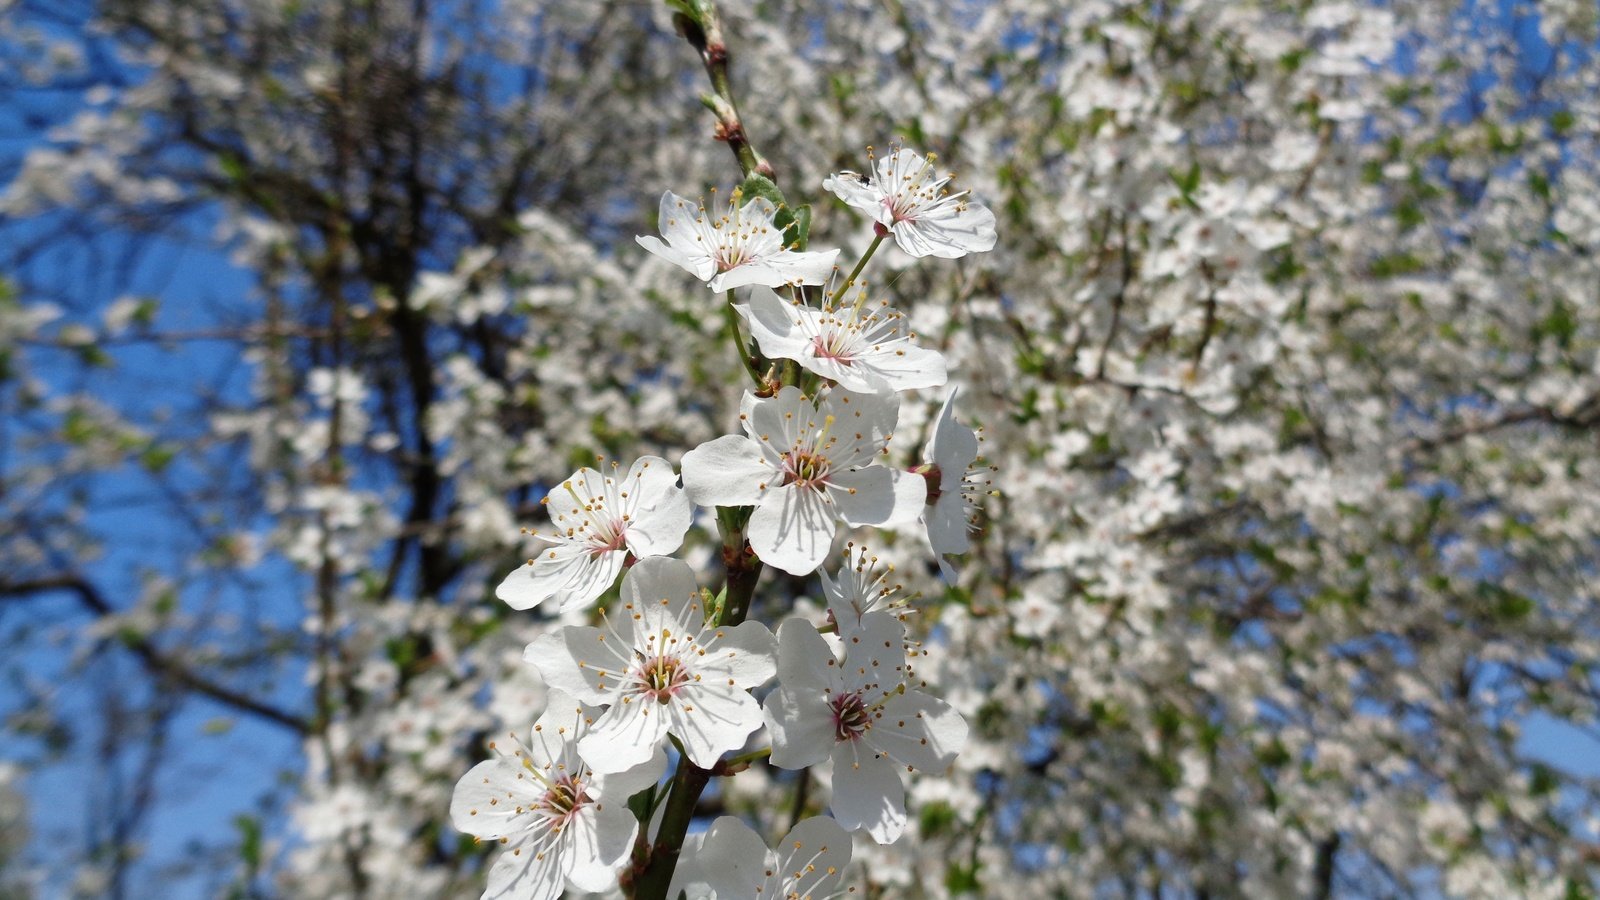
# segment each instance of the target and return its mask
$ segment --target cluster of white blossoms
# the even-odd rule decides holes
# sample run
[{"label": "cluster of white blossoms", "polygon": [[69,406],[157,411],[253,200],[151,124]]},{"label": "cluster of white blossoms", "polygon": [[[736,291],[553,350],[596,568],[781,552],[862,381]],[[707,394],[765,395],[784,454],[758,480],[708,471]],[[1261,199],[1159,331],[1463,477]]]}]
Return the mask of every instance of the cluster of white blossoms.
[{"label": "cluster of white blossoms", "polygon": [[[932,159],[899,149],[868,177],[845,172],[825,182],[844,200],[874,217],[876,239],[838,290],[805,289],[828,282],[839,251],[805,252],[803,228],[768,198],[738,192],[720,214],[667,192],[660,205],[662,239],[641,236],[638,243],[729,295],[729,333],[740,354],[754,354],[738,323],[770,368],[742,398],[738,432],[707,441],[682,456],[681,485],[668,460],[644,456],[622,474],[583,468],[547,493],[551,529],[531,532],[540,547],[495,593],[519,611],[553,600],[562,614],[579,613],[621,583],[620,596],[590,624],[569,624],[546,631],[523,654],[552,692],[529,745],[475,767],[456,787],[451,818],[460,831],[506,845],[489,872],[487,896],[554,898],[566,887],[592,892],[622,885],[630,896],[652,895],[646,883],[723,898],[824,897],[843,891],[853,831],[883,845],[898,840],[907,825],[905,772],[947,773],[967,740],[967,724],[951,705],[925,691],[911,664],[921,651],[906,631],[907,604],[869,554],[851,544],[836,575],[818,573],[829,604],[828,635],[803,617],[786,618],[774,632],[759,621],[744,621],[763,565],[807,577],[832,556],[840,527],[909,525],[921,520],[940,569],[954,578],[946,556],[968,550],[973,490],[989,470],[977,462],[978,436],[955,420],[950,392],[919,465],[893,466],[889,449],[900,413],[898,392],[945,385],[948,365],[940,351],[919,344],[903,313],[871,301],[859,273],[888,234],[912,256],[955,257],[994,246],[993,214],[936,178]],[[684,772],[731,778],[762,757],[784,771],[831,765],[831,816],[800,820],[773,852],[743,822],[724,816],[695,844],[682,834],[699,791]],[[694,505],[718,509],[729,582],[719,595],[701,588],[690,564],[666,557],[685,543]],[[669,749],[678,759],[679,775],[660,785]]]}]

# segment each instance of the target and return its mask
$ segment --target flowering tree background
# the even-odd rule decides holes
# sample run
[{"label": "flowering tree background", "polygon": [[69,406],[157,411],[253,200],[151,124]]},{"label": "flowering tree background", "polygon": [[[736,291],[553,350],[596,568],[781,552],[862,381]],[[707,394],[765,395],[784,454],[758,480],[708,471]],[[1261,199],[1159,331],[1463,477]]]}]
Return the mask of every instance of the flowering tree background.
[{"label": "flowering tree background", "polygon": [[[949,363],[948,384],[903,396],[885,466],[919,467],[952,387],[957,418],[980,423],[993,490],[948,583],[915,521],[852,532],[880,561],[830,554],[821,577],[770,564],[752,587],[752,619],[821,618],[840,578],[898,588],[921,677],[971,726],[953,770],[909,779],[905,835],[885,846],[858,833],[848,876],[865,896],[1592,896],[1597,890],[1600,497],[1599,76],[1593,3],[1277,2],[729,2],[712,25],[704,4],[517,0],[12,0],[0,4],[5,142],[0,148],[0,610],[6,731],[0,774],[0,891],[38,895],[475,896],[496,856],[451,827],[452,789],[495,739],[592,699],[550,696],[523,647],[590,623],[591,607],[496,598],[550,518],[538,502],[582,466],[654,456],[687,473],[686,453],[734,433],[749,375],[725,338],[724,304],[657,216],[663,190],[691,197],[765,171],[809,217],[810,251],[861,259],[878,219],[839,175],[906,148],[930,153],[996,215],[994,250],[953,260],[885,239],[866,273],[868,288]],[[788,862],[790,841],[828,841],[829,767],[795,773],[757,758],[698,797],[704,845]],[[708,587],[723,579],[717,521],[703,510],[673,552]],[[739,327],[776,341],[786,308],[754,300]],[[747,873],[705,873],[720,895],[748,889]],[[1524,737],[1535,728],[1563,736],[1552,753]],[[749,746],[773,746],[781,723],[770,719]]]}]

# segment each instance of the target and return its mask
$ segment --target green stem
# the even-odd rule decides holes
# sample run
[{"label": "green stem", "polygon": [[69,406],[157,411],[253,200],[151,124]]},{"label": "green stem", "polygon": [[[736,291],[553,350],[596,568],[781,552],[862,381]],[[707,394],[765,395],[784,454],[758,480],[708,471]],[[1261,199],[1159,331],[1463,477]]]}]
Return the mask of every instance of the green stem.
[{"label": "green stem", "polygon": [[884,239],[885,235],[878,233],[854,268],[847,277],[840,291],[840,296],[854,283]]},{"label": "green stem", "polygon": [[739,319],[735,304],[735,292],[730,289],[727,293],[727,302],[724,308],[724,316],[726,329],[742,364],[753,381],[759,386],[763,382],[755,357],[751,354],[749,346],[742,337],[739,325]]}]

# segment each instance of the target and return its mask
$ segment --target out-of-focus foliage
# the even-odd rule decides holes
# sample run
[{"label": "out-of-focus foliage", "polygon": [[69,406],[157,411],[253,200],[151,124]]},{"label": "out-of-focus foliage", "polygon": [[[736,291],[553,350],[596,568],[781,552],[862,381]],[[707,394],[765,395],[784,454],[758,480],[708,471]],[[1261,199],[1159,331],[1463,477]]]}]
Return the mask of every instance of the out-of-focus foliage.
[{"label": "out-of-focus foliage", "polygon": [[[957,587],[942,586],[913,528],[880,551],[921,598],[930,676],[975,728],[955,777],[913,781],[913,833],[892,847],[856,849],[876,890],[890,896],[1251,895],[1592,896],[1600,784],[1524,758],[1518,732],[1535,715],[1594,730],[1600,697],[1596,564],[1600,533],[1599,79],[1593,3],[1126,2],[781,1],[724,9],[743,119],[789,197],[813,203],[812,246],[861,251],[872,232],[819,184],[893,141],[937,153],[999,215],[999,246],[981,258],[916,265],[886,247],[875,287],[955,362],[964,418],[982,421],[1000,495]],[[552,623],[493,600],[546,485],[601,454],[671,458],[728,429],[740,381],[706,292],[628,238],[655,232],[654,197],[735,183],[738,168],[708,137],[696,61],[661,5],[520,0],[13,0],[0,4],[5,109],[38,139],[5,148],[0,313],[0,626],[17,648],[66,623],[60,683],[8,667],[8,740],[37,762],[90,726],[57,704],[72,684],[127,704],[104,764],[139,773],[181,757],[167,723],[184,702],[283,728],[304,742],[304,769],[269,840],[246,817],[222,877],[287,896],[472,895],[484,855],[445,824],[450,790],[492,733],[527,728],[544,701],[520,648]],[[248,287],[198,310],[124,294],[145,248],[174,242],[225,249]],[[160,870],[131,868],[150,798],[130,795],[82,850],[82,889],[150,890]],[[782,831],[792,780],[756,767],[715,801]],[[902,410],[897,463],[911,463],[938,405]],[[757,599],[777,610],[816,584],[770,576]],[[132,523],[148,558],[108,570]],[[690,561],[709,565],[711,536],[700,531]]]}]

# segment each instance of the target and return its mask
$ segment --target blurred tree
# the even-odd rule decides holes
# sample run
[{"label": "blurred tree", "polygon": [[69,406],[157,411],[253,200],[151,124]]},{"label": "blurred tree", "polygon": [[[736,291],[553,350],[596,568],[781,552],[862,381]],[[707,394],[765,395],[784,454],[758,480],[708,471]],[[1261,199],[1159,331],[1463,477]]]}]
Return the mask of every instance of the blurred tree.
[{"label": "blurred tree", "polygon": [[[957,587],[941,587],[912,532],[886,549],[943,645],[926,665],[980,738],[954,776],[915,783],[913,837],[867,854],[875,890],[888,895],[1593,895],[1595,778],[1531,759],[1519,733],[1535,715],[1593,732],[1600,698],[1595,563],[1600,528],[1597,105],[1593,4],[1384,3],[847,0],[761,3],[725,11],[743,127],[789,193],[815,204],[814,244],[860,251],[871,232],[817,185],[895,139],[938,153],[1000,214],[1000,248],[985,259],[913,268],[888,249],[882,291],[954,360],[1003,490]],[[737,401],[737,363],[719,349],[720,318],[680,272],[633,249],[659,195],[737,179],[696,100],[703,78],[663,4],[526,0],[14,0],[0,5],[2,267],[16,282],[0,299],[0,630],[10,647],[7,743],[42,772],[88,753],[98,774],[79,797],[92,825],[70,851],[80,892],[146,896],[186,873],[141,860],[166,772],[208,804],[255,815],[225,781],[208,784],[205,746],[172,726],[183,707],[287,732],[305,759],[267,836],[253,817],[194,864],[247,894],[433,896],[473,893],[484,855],[445,824],[450,788],[494,732],[526,729],[543,702],[520,648],[550,624],[494,601],[490,588],[525,555],[516,526],[537,523],[543,489],[595,455],[678,455],[723,430]],[[710,798],[782,830],[797,784],[773,771]],[[781,610],[811,584],[769,575],[761,601]],[[902,412],[903,447],[919,447],[936,407]],[[164,266],[190,267],[186,292],[166,289]]]}]

